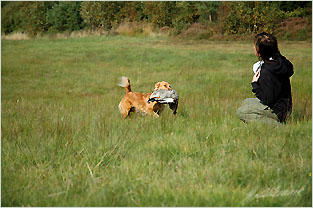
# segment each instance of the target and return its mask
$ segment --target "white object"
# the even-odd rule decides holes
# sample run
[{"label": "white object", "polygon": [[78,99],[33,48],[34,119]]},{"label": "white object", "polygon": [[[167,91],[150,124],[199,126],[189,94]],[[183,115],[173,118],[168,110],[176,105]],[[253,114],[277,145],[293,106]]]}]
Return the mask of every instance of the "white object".
[{"label": "white object", "polygon": [[[253,66],[253,72],[256,73],[260,70],[264,62],[263,60],[256,62]],[[270,56],[269,60],[273,60],[272,56],[271,58]]]},{"label": "white object", "polygon": [[150,95],[150,97],[147,103],[155,101],[162,104],[175,103],[178,101],[178,95],[176,91],[172,89],[173,90],[169,90],[162,89],[155,91]]},{"label": "white object", "polygon": [[256,73],[260,70],[262,65],[263,65],[264,61],[263,60],[261,61],[256,62],[253,66],[253,72]]}]

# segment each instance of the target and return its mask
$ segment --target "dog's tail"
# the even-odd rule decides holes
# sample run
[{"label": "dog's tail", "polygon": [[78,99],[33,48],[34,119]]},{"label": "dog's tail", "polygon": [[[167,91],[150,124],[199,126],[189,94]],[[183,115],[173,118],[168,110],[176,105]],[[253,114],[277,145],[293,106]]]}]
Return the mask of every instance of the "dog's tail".
[{"label": "dog's tail", "polygon": [[122,76],[119,84],[118,85],[125,88],[126,89],[126,93],[131,92],[130,82],[129,78]]}]

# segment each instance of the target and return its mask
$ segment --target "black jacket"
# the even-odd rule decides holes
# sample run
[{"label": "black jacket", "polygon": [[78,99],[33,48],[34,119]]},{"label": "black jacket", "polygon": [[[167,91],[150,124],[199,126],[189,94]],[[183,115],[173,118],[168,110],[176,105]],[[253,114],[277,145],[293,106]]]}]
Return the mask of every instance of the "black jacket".
[{"label": "black jacket", "polygon": [[280,122],[284,122],[288,113],[292,112],[292,104],[291,87],[289,78],[294,74],[292,63],[283,56],[279,55],[273,60],[269,61],[265,61],[261,67],[260,76],[257,82],[252,82],[252,91],[261,102],[265,105],[269,106],[276,115],[277,115]]}]

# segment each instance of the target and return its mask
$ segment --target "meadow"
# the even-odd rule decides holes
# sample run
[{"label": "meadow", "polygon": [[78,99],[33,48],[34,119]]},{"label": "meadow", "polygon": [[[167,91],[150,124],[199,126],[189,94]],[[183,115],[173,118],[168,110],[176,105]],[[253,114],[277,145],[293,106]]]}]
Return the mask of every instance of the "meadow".
[{"label": "meadow", "polygon": [[[244,124],[237,117],[235,112],[245,98],[254,97],[251,91],[252,66],[257,60],[253,52],[253,41],[232,41],[178,40],[160,36],[148,37],[101,36],[95,37],[52,39],[42,38],[26,40],[2,40],[1,45],[1,206],[312,206],[312,43],[304,41],[279,41],[280,50],[294,65],[295,73],[292,78],[293,112],[285,125],[273,128],[259,123]],[[164,80],[169,82],[179,95],[178,113],[175,117],[167,107],[159,119],[139,114],[132,114],[130,118],[122,120],[117,106],[126,91],[117,85],[120,76],[130,77],[133,92],[151,92],[156,82]]]}]

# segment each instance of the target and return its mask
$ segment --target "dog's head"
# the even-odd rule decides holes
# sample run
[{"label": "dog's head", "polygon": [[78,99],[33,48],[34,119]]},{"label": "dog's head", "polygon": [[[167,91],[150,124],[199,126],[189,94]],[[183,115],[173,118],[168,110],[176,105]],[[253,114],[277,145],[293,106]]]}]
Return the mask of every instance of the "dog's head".
[{"label": "dog's head", "polygon": [[171,87],[169,83],[164,81],[160,81],[162,82],[157,82],[155,85],[154,91],[161,90],[159,89],[171,90]]}]

